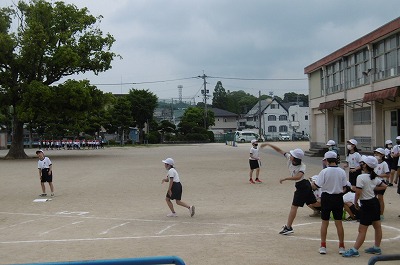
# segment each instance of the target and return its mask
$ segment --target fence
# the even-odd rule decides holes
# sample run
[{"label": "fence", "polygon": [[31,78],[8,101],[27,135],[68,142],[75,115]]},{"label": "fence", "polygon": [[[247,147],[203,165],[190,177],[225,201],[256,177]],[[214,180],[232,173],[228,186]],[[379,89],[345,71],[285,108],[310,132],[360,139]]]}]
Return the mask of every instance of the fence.
[{"label": "fence", "polygon": [[369,259],[368,264],[369,265],[373,265],[378,261],[387,261],[400,260],[400,254],[395,254],[393,255],[384,255],[374,256]]},{"label": "fence", "polygon": [[131,258],[121,259],[103,260],[77,261],[59,262],[39,263],[19,264],[22,265],[147,265],[166,264],[185,265],[185,262],[180,258],[176,256],[161,256],[157,257],[153,257]]}]

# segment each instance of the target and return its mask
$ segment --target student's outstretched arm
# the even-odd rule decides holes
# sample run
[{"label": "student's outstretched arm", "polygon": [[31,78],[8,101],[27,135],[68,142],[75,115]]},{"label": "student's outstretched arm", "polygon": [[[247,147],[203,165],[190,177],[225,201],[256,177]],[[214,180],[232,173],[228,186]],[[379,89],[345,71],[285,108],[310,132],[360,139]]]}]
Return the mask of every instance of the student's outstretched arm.
[{"label": "student's outstretched arm", "polygon": [[278,147],[274,145],[268,143],[264,143],[263,145],[262,143],[260,147],[262,148],[266,146],[269,146],[273,149],[279,153],[281,153],[283,156],[286,152],[282,150]]}]

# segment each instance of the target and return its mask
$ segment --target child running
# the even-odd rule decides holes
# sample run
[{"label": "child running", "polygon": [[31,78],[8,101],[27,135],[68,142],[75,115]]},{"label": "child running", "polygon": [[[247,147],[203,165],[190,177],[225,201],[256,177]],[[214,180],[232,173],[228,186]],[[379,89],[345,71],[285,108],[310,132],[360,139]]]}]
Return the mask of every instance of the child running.
[{"label": "child running", "polygon": [[182,186],[180,182],[179,174],[174,167],[174,161],[171,157],[161,161],[165,164],[164,165],[166,170],[168,170],[168,173],[165,179],[162,179],[162,184],[165,182],[169,182],[169,184],[166,196],[166,200],[167,204],[171,211],[172,212],[166,216],[168,217],[177,217],[174,207],[171,200],[176,200],[176,204],[189,209],[190,216],[193,217],[195,213],[195,209],[194,205],[190,206],[181,200],[182,192]]},{"label": "child running", "polygon": [[372,156],[368,156],[362,158],[362,168],[364,173],[357,177],[356,190],[356,194],[354,199],[354,203],[358,208],[357,202],[359,198],[361,204],[360,221],[357,238],[353,248],[348,249],[342,256],[345,257],[359,257],[359,249],[365,241],[367,230],[370,225],[374,226],[375,232],[375,241],[374,246],[365,249],[365,253],[380,255],[382,252],[380,246],[382,238],[382,231],[380,217],[380,204],[373,191],[381,190],[385,190],[387,186],[377,175],[374,170],[377,166],[378,162],[376,158]]},{"label": "child running", "polygon": [[302,161],[304,157],[304,152],[300,149],[296,149],[286,152],[277,147],[273,145],[268,143],[263,143],[260,147],[270,146],[271,148],[285,156],[287,160],[287,165],[291,175],[292,176],[280,179],[280,184],[287,180],[291,180],[295,181],[295,185],[296,189],[293,199],[287,222],[279,233],[283,235],[288,235],[294,233],[292,225],[297,213],[298,207],[303,207],[305,203],[309,206],[317,206],[317,201],[311,187],[311,183],[305,178],[305,174],[306,166]]}]

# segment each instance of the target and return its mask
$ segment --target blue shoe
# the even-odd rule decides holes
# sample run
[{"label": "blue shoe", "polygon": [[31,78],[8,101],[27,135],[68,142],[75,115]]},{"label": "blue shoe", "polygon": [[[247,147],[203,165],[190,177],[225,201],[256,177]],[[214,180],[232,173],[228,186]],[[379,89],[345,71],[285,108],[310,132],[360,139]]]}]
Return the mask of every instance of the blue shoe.
[{"label": "blue shoe", "polygon": [[373,247],[367,248],[363,251],[366,253],[371,254],[381,255],[382,253],[381,248],[373,246]]},{"label": "blue shoe", "polygon": [[358,257],[360,256],[358,251],[353,248],[351,248],[349,249],[342,254],[343,257]]}]

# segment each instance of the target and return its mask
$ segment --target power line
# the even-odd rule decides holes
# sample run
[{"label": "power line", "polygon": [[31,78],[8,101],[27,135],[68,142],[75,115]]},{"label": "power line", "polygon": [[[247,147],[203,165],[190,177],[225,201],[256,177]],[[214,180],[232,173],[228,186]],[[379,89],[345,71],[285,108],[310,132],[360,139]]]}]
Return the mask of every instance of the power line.
[{"label": "power line", "polygon": [[192,79],[198,79],[198,77],[186,77],[188,78],[171,79],[167,80],[149,81],[138,82],[114,83],[95,83],[91,85],[95,85],[100,86],[106,85],[108,86],[121,85],[134,85],[145,84],[160,83],[178,81]]},{"label": "power line", "polygon": [[225,79],[234,80],[251,81],[292,81],[307,80],[307,78],[250,78],[232,77],[218,77],[208,76],[208,78],[212,78]]}]

